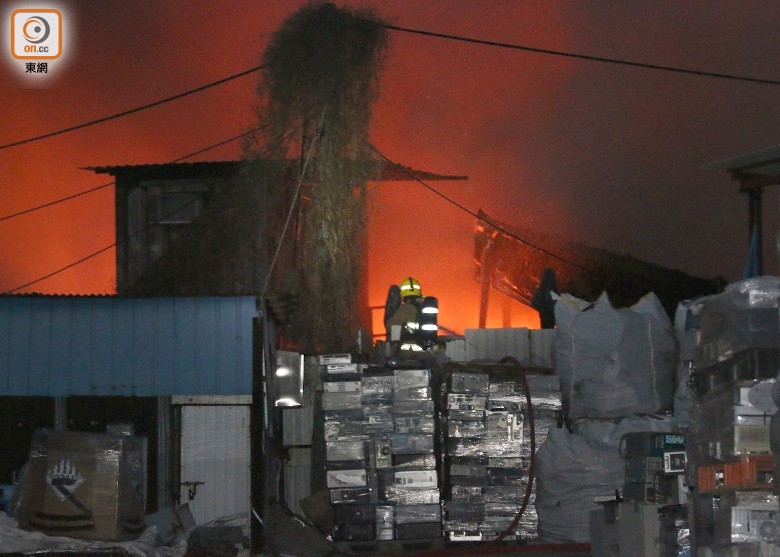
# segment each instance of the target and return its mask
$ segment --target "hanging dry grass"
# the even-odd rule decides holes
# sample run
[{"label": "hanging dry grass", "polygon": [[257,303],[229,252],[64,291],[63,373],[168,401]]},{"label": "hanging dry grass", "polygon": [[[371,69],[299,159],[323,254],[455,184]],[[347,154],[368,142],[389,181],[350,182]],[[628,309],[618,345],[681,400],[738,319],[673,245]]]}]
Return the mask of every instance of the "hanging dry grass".
[{"label": "hanging dry grass", "polygon": [[374,13],[340,8],[331,3],[313,3],[302,8],[287,20],[274,35],[263,57],[264,70],[258,92],[262,101],[258,116],[264,128],[266,155],[287,158],[307,153],[312,141],[317,142],[307,179],[311,184],[302,216],[303,233],[294,280],[287,276],[283,280],[299,285],[299,308],[292,326],[301,349],[309,352],[352,351],[359,322],[357,300],[365,225],[365,192],[369,166],[357,163],[370,159],[367,138],[373,103],[377,97],[379,69],[383,60],[387,39],[386,30]]}]

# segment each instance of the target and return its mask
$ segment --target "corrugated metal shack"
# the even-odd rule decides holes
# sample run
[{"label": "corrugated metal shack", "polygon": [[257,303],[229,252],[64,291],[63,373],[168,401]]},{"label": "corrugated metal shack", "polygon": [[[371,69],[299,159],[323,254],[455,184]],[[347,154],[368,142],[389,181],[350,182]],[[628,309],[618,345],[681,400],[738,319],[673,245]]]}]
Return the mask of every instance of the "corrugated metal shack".
[{"label": "corrugated metal shack", "polygon": [[136,434],[149,440],[149,512],[180,502],[188,502],[198,522],[226,514],[250,511],[250,407],[253,391],[256,303],[253,297],[157,298],[140,299],[107,297],[54,296],[1,296],[0,301],[0,404],[6,448],[1,464],[2,483],[9,484],[26,459],[32,431],[39,427],[53,427],[104,433],[107,423],[133,423]]}]

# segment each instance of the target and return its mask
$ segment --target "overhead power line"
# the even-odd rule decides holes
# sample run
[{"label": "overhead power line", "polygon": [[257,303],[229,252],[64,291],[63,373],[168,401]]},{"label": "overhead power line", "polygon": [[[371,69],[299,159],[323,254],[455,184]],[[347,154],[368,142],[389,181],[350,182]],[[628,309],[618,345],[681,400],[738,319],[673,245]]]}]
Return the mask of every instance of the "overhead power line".
[{"label": "overhead power line", "polygon": [[[0,217],[1,222],[61,203],[67,201],[104,189],[111,186],[115,185],[115,180],[107,183],[88,189],[78,193],[47,202],[37,206],[26,209]],[[198,150],[168,162],[169,164],[179,162],[237,140],[257,132],[264,128],[256,128],[217,143]]]},{"label": "overhead power line", "polygon": [[508,43],[493,41],[416,29],[387,24],[382,26],[386,29],[420,35],[496,47],[557,56],[614,64],[700,76],[749,82],[774,85],[780,85],[780,80],[767,79],[731,74],[652,64],[614,58],[589,55],[541,48],[531,47]]},{"label": "overhead power line", "polygon": [[85,122],[65,128],[6,144],[0,146],[1,150],[49,138],[98,124],[126,116],[188,96],[228,82],[253,73],[262,69],[265,65],[260,65],[192,89],[137,107],[113,114],[108,116]]},{"label": "overhead power line", "polygon": [[[10,294],[29,287],[45,280],[83,263],[117,246],[119,242],[115,242],[94,252],[45,275],[9,290],[4,294]],[[179,162],[185,159],[218,147],[246,136],[255,133],[265,127],[259,127],[211,145],[170,161],[169,164]],[[84,192],[46,204],[40,207],[48,206],[114,184],[114,182]],[[168,214],[162,216],[163,219],[173,215],[185,208],[195,201],[191,200],[186,203],[176,208]],[[131,237],[148,229],[149,226],[140,229],[130,236]],[[21,213],[29,212],[37,208],[32,208]],[[12,218],[10,216],[3,218]]]},{"label": "overhead power line", "polygon": [[[497,223],[492,222],[456,201],[434,188],[418,177],[411,171],[402,166],[398,168],[410,177],[410,179],[419,183],[444,200],[479,220],[485,222],[500,232],[519,241],[529,247],[576,268],[586,271],[591,272],[592,270],[552,252],[538,245],[528,241],[509,231]],[[372,144],[368,143],[369,148],[386,161],[395,164],[397,164],[381,152]]]}]

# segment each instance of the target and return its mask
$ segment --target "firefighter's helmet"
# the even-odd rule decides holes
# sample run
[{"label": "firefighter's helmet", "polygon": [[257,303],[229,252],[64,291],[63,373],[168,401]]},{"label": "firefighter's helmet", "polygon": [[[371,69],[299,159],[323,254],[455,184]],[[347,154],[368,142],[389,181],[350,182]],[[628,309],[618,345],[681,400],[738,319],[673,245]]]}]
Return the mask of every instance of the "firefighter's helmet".
[{"label": "firefighter's helmet", "polygon": [[402,280],[400,286],[401,297],[405,299],[406,298],[411,296],[422,297],[422,293],[420,283],[415,279],[411,277],[408,277]]}]

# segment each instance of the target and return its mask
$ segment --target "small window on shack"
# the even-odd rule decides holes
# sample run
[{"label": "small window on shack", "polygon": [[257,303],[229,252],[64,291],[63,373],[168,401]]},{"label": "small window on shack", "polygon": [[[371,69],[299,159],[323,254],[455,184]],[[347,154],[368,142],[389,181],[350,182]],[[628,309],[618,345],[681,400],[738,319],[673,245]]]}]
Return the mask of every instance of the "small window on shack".
[{"label": "small window on shack", "polygon": [[187,224],[193,221],[201,214],[203,207],[203,198],[201,193],[197,192],[164,192],[160,194],[157,224]]}]

